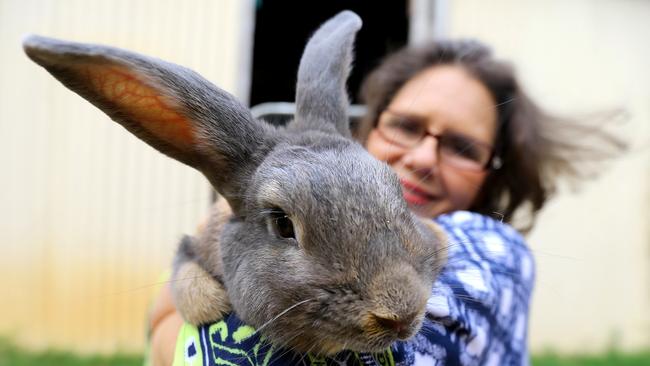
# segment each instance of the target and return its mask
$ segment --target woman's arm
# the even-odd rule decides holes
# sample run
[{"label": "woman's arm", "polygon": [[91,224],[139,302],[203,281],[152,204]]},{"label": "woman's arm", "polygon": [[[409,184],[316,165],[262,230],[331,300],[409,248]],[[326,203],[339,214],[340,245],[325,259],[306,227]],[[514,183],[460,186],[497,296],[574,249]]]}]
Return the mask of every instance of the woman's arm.
[{"label": "woman's arm", "polygon": [[174,354],[177,338],[183,322],[182,318],[175,308],[171,298],[171,292],[168,283],[161,290],[159,295],[155,302],[150,315],[150,321],[149,326],[151,347],[150,356],[152,366],[172,366]]}]

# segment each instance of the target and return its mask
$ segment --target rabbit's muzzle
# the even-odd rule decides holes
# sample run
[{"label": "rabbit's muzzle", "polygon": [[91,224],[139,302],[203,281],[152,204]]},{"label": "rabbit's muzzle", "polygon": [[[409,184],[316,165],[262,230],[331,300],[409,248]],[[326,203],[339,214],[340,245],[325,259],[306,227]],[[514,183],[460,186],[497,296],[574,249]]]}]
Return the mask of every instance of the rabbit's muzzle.
[{"label": "rabbit's muzzle", "polygon": [[376,275],[371,287],[350,284],[322,289],[316,304],[305,312],[308,317],[314,318],[312,324],[317,324],[317,344],[328,345],[326,349],[321,348],[325,353],[334,352],[344,348],[362,352],[379,352],[390,346],[393,342],[410,338],[419,331],[424,317],[426,302],[430,293],[430,283],[418,276],[410,266],[395,266],[396,268]]},{"label": "rabbit's muzzle", "polygon": [[419,330],[424,314],[427,300],[430,294],[431,282],[419,274],[409,265],[399,265],[379,274],[370,288],[371,305],[363,319],[363,327],[367,334],[372,335],[377,334],[392,340],[404,340],[410,338]]}]

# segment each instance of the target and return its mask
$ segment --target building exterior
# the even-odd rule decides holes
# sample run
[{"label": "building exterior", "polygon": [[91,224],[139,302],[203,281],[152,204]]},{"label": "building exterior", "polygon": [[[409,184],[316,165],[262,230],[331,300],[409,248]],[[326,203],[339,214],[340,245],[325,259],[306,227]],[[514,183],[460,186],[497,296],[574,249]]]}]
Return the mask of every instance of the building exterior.
[{"label": "building exterior", "polygon": [[[138,351],[144,348],[146,311],[182,233],[192,233],[207,211],[212,194],[203,176],[145,146],[88,103],[61,86],[27,59],[20,49],[20,39],[27,33],[119,46],[190,67],[241,98],[247,99],[254,2],[230,0],[158,1],[0,0],[0,115],[0,151],[2,174],[0,225],[0,313],[0,333],[29,346],[70,348],[82,351]],[[629,349],[650,347],[650,111],[650,48],[645,47],[650,31],[648,2],[626,0],[578,1],[412,1],[412,43],[436,37],[477,37],[493,45],[498,54],[514,62],[532,95],[550,110],[577,116],[618,108],[628,111],[627,123],[617,127],[632,143],[632,152],[614,163],[597,181],[585,183],[577,194],[567,185],[543,213],[529,239],[537,260],[538,278],[531,318],[530,339],[533,352],[549,348],[569,352],[603,350],[613,345]]]}]

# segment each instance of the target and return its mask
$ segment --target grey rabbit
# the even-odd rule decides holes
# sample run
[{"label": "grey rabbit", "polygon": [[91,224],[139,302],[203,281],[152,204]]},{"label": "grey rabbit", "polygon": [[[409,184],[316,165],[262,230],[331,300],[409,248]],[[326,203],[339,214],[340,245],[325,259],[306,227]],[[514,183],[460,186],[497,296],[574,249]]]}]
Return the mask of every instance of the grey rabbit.
[{"label": "grey rabbit", "polygon": [[183,238],[175,260],[173,291],[177,307],[189,322],[216,320],[231,307],[242,320],[259,330],[270,342],[302,352],[330,355],[344,349],[369,353],[383,350],[396,340],[408,339],[420,329],[434,280],[445,259],[444,235],[428,220],[420,220],[411,213],[403,199],[400,184],[390,167],[372,157],[351,135],[347,113],[346,81],[351,67],[354,35],[362,25],[358,15],[346,10],[323,24],[308,42],[298,70],[295,118],[283,128],[253,118],[249,110],[232,96],[187,68],[113,47],[68,42],[33,35],[23,40],[27,55],[73,91],[82,96],[143,141],[167,155],[201,171],[233,210],[225,217],[223,209],[216,209],[201,236]]}]

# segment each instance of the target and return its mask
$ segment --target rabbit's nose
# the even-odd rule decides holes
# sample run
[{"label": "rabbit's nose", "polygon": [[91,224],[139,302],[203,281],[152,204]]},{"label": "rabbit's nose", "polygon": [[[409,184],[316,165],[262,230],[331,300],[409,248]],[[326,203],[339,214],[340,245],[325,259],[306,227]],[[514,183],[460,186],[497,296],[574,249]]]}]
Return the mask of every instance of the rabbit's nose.
[{"label": "rabbit's nose", "polygon": [[384,330],[388,331],[395,334],[402,339],[407,338],[410,334],[411,326],[414,320],[415,316],[397,317],[379,316],[381,315],[371,314],[372,317],[377,326]]}]

